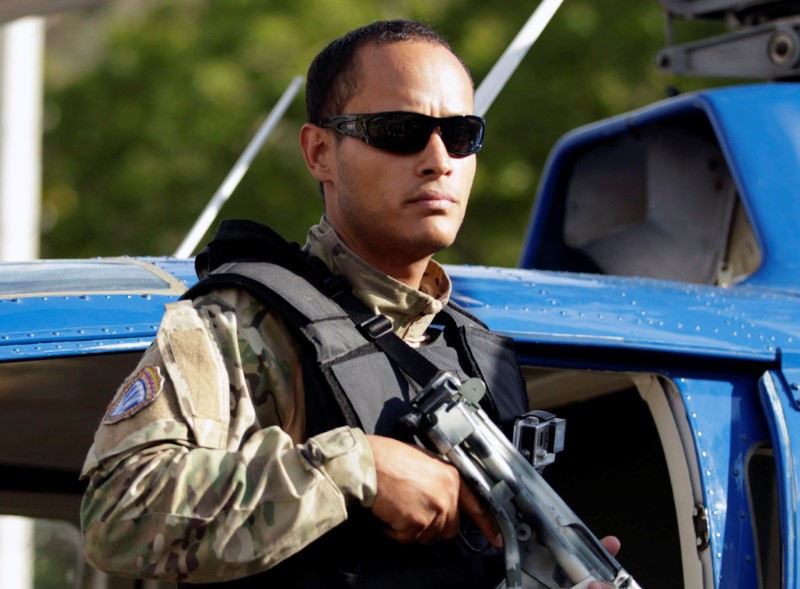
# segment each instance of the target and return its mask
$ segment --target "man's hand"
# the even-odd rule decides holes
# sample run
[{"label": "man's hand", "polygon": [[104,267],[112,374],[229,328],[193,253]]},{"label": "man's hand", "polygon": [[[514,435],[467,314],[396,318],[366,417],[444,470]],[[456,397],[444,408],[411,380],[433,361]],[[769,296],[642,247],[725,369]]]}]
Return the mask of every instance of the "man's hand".
[{"label": "man's hand", "polygon": [[[612,556],[616,556],[621,546],[620,542],[615,536],[608,536],[601,539],[600,541]],[[613,587],[609,585],[597,581],[593,581],[588,585],[587,589],[613,589]]]},{"label": "man's hand", "polygon": [[459,531],[459,516],[460,510],[473,519],[492,545],[499,547],[502,543],[498,528],[493,519],[484,509],[479,500],[462,480],[456,468],[435,456],[417,447],[387,437],[368,435],[368,440],[371,446],[377,471],[377,494],[372,509],[373,514],[387,524],[386,534],[399,542],[406,543],[418,542],[424,544],[455,537]]},{"label": "man's hand", "polygon": [[[422,449],[390,438],[368,435],[377,471],[377,494],[372,509],[373,514],[387,524],[386,534],[399,542],[406,543],[418,542],[425,544],[455,537],[459,531],[459,512],[462,511],[473,519],[493,546],[502,547],[502,541],[498,528],[492,517],[485,511],[476,495],[466,486],[455,467]],[[600,541],[613,556],[620,550],[620,541],[615,536],[607,536]],[[604,583],[592,582],[587,589],[614,589]]]}]

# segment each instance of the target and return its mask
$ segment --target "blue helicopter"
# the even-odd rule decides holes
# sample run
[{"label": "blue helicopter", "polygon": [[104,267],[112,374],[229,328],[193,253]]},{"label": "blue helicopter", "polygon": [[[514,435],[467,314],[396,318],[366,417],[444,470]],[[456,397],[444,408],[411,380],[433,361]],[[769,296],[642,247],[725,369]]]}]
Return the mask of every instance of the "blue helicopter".
[{"label": "blue helicopter", "polygon": [[[684,45],[669,44],[658,56],[659,67],[676,73],[771,79],[768,83],[741,85],[681,95],[568,133],[553,148],[539,187],[518,268],[449,266],[456,301],[515,342],[533,408],[551,411],[569,423],[565,449],[544,476],[594,532],[620,536],[624,566],[646,589],[800,589],[798,494],[800,490],[800,214],[800,84],[791,80],[800,74],[800,11],[793,1],[661,0],[669,19],[719,20],[736,25],[729,34]],[[0,264],[0,513],[76,523],[83,486],[76,477],[107,402],[156,333],[163,308],[195,281],[193,262],[182,257],[38,261]],[[162,587],[159,583],[110,578],[72,561],[74,587]]]}]

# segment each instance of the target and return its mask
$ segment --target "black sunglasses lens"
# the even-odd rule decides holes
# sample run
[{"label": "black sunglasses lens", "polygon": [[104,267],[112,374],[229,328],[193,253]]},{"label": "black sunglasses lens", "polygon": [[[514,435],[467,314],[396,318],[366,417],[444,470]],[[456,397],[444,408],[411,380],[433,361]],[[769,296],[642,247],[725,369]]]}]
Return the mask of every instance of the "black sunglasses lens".
[{"label": "black sunglasses lens", "polygon": [[441,125],[443,142],[450,153],[457,155],[468,155],[479,151],[482,145],[484,130],[483,122],[478,117],[453,117],[444,120]]},{"label": "black sunglasses lens", "polygon": [[367,123],[367,134],[371,145],[381,149],[394,152],[407,153],[423,150],[433,130],[432,120],[424,116],[401,113],[399,114],[390,114],[374,117]]},{"label": "black sunglasses lens", "polygon": [[438,127],[441,129],[442,139],[449,153],[456,155],[468,155],[478,152],[483,144],[484,124],[481,118],[473,116],[458,116],[439,119],[415,113],[388,113],[371,116],[366,123],[366,135],[369,144],[377,148],[392,152],[403,153],[411,153],[424,150],[434,129]]}]

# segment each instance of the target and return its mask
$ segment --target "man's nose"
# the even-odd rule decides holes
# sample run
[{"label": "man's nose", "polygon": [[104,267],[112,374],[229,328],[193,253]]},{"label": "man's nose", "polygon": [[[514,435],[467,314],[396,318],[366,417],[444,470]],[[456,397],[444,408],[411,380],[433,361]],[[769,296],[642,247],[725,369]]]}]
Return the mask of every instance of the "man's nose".
[{"label": "man's nose", "polygon": [[452,157],[447,150],[439,129],[437,128],[432,132],[426,145],[422,151],[419,166],[420,173],[424,175],[448,175],[452,170]]}]

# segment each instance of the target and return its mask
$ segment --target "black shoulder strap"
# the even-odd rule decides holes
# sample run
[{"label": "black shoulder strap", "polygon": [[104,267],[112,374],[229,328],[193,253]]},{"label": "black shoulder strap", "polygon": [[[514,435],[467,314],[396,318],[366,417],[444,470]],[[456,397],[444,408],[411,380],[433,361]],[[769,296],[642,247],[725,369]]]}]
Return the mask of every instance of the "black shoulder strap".
[{"label": "black shoulder strap", "polygon": [[302,275],[308,274],[309,270],[304,260],[306,256],[297,243],[288,241],[268,226],[249,220],[223,220],[211,240],[195,257],[195,268],[197,275],[201,279],[220,266],[228,262],[245,260],[270,262],[284,267]]},{"label": "black shoulder strap", "polygon": [[371,312],[362,301],[355,296],[351,291],[347,290],[336,295],[334,299],[345,311],[363,334],[372,341],[405,373],[423,388],[439,376],[441,370],[418,351],[407,344],[393,332],[391,321],[383,315],[377,315]]},{"label": "black shoulder strap", "polygon": [[372,341],[405,373],[423,388],[442,372],[418,351],[408,345],[393,332],[390,320],[386,316],[374,314],[351,290],[348,282],[341,276],[334,275],[321,260],[302,251],[297,244],[288,242],[268,227],[252,221],[224,221],[211,243],[196,257],[196,268],[202,280],[184,294],[184,298],[192,298],[219,285],[234,284],[244,288],[253,287],[253,280],[276,293],[285,304],[280,305],[279,311],[296,324],[310,321],[312,317],[304,316],[293,299],[304,289],[293,289],[290,284],[272,279],[252,266],[247,262],[268,262],[285,268],[321,292],[349,316],[363,336]]},{"label": "black shoulder strap", "polygon": [[[263,263],[241,262],[224,264],[185,294],[184,298],[193,298],[218,286],[235,285],[263,296],[262,286],[277,295],[267,298],[290,323],[302,327],[314,321],[329,320],[348,317],[366,339],[375,343],[397,366],[420,386],[424,387],[438,376],[441,371],[423,355],[408,345],[392,331],[392,324],[386,316],[373,314],[350,290],[342,290],[332,295],[325,293],[329,298],[308,300],[304,306],[301,296],[305,288],[298,281],[309,282],[290,271],[268,279],[263,270],[268,266]],[[318,306],[321,300],[327,300],[330,304],[326,306]]]}]

